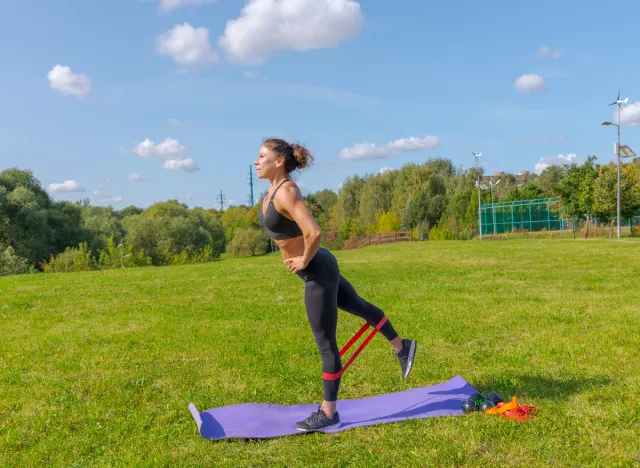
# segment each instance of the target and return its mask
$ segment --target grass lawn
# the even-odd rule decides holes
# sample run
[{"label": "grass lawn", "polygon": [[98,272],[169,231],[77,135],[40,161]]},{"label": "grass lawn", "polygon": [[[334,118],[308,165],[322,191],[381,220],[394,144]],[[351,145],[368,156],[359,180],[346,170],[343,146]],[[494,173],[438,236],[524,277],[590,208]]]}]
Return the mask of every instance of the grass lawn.
[{"label": "grass lawn", "polygon": [[[384,309],[400,334],[419,340],[418,354],[410,379],[402,382],[398,365],[381,335],[377,336],[342,378],[341,398],[359,398],[440,383],[459,374],[484,393],[496,391],[509,400],[513,394],[524,404],[538,405],[541,415],[526,423],[478,413],[459,417],[430,418],[348,430],[336,435],[313,434],[258,441],[208,441],[200,437],[187,406],[192,400],[200,410],[242,402],[290,404],[319,402],[323,392],[319,356],[304,312],[302,280],[288,272],[277,255],[198,265],[0,278],[0,466],[112,466],[136,464],[229,466],[258,465],[310,466],[380,465],[565,466],[637,466],[640,462],[640,242],[608,240],[517,240],[509,241],[428,242],[382,246],[336,253],[342,271],[362,296]],[[343,344],[363,323],[341,311],[338,343]]]}]

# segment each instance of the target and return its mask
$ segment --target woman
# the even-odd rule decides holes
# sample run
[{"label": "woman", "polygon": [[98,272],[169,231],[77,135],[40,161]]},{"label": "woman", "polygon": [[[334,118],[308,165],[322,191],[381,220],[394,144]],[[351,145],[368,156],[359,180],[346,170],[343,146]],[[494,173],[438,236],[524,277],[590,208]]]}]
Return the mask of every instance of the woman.
[{"label": "woman", "polygon": [[[259,178],[269,180],[271,185],[264,199],[259,216],[260,221],[268,230],[270,236],[279,247],[286,267],[305,281],[305,305],[309,322],[322,358],[322,366],[324,385],[324,399],[318,411],[296,425],[297,429],[305,432],[340,427],[340,420],[336,408],[336,404],[340,379],[330,375],[338,373],[342,367],[336,336],[338,308],[362,318],[374,327],[385,317],[382,310],[362,299],[347,280],[341,276],[336,259],[328,250],[319,247],[321,239],[321,229],[305,204],[297,185],[288,178],[294,170],[304,168],[314,159],[305,147],[278,139],[269,139],[264,142],[254,163]],[[403,378],[407,378],[412,366],[416,345],[416,341],[400,338],[388,318],[379,330],[391,344],[400,362]]]}]

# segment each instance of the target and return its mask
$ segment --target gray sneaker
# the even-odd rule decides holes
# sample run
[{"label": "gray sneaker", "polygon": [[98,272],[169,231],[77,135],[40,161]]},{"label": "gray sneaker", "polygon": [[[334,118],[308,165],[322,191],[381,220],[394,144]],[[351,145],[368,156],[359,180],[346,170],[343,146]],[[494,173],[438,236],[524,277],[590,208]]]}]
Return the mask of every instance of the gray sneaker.
[{"label": "gray sneaker", "polygon": [[416,340],[402,339],[403,348],[399,353],[395,353],[400,363],[402,370],[402,378],[405,379],[407,378],[411,370],[412,366],[417,345]]},{"label": "gray sneaker", "polygon": [[341,424],[338,412],[336,411],[332,419],[328,418],[320,406],[317,412],[313,412],[308,418],[303,421],[296,423],[297,431],[306,432],[318,431],[324,429],[331,429],[340,427]]}]

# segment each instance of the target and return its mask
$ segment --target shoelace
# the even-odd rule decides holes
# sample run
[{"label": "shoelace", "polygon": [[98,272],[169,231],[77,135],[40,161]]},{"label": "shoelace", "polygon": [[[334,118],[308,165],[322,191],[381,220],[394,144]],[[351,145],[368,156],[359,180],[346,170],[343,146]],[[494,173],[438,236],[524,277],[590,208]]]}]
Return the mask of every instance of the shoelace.
[{"label": "shoelace", "polygon": [[407,365],[408,361],[408,353],[405,353],[405,350],[404,347],[400,353],[394,353],[397,357],[402,365],[405,366]]},{"label": "shoelace", "polygon": [[314,426],[314,427],[318,425],[323,416],[328,419],[325,414],[323,410],[321,408],[316,412],[312,413],[312,414],[309,419],[309,425]]}]

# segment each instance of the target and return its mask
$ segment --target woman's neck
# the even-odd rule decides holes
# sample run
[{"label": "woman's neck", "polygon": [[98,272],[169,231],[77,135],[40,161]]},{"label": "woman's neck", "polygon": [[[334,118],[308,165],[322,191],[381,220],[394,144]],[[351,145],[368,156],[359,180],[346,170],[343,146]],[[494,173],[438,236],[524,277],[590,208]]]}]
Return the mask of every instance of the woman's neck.
[{"label": "woman's neck", "polygon": [[286,175],[280,175],[282,176],[274,177],[275,178],[271,180],[271,188],[273,188],[277,186],[279,184],[286,180],[289,180],[289,177]]}]

